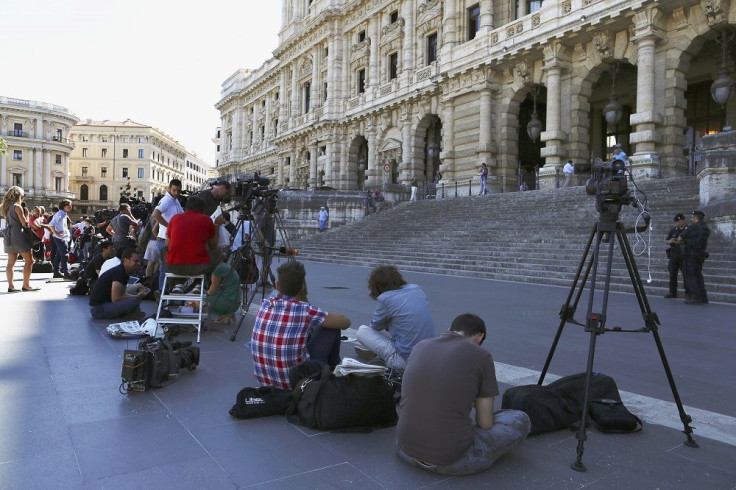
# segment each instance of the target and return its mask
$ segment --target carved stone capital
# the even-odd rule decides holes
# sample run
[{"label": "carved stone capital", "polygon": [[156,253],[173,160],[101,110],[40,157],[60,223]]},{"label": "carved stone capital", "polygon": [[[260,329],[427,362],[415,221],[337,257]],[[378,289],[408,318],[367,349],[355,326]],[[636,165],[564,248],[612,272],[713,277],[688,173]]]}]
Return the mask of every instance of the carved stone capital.
[{"label": "carved stone capital", "polygon": [[730,4],[730,0],[701,0],[700,4],[708,23],[711,27],[728,22],[728,15]]}]

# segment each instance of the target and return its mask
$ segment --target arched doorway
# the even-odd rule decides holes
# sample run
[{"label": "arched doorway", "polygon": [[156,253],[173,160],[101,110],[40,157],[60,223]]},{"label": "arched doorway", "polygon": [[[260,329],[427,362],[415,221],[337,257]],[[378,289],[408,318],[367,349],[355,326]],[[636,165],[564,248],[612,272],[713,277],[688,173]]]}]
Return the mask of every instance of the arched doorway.
[{"label": "arched doorway", "polygon": [[87,185],[83,183],[80,188],[80,199],[81,201],[85,201],[89,200],[89,189]]},{"label": "arched doorway", "polygon": [[536,117],[540,124],[539,129],[544,132],[546,125],[546,103],[547,89],[542,86],[533,86],[519,106],[518,154],[518,185],[526,184],[529,189],[537,189],[537,171],[545,162],[541,155],[541,148],[545,145],[538,136],[533,140],[529,133],[529,124]]},{"label": "arched doorway", "polygon": [[108,189],[106,185],[101,185],[100,188],[100,201],[107,201],[108,199]]},{"label": "arched doorway", "polygon": [[366,181],[366,173],[368,162],[368,142],[364,137],[360,137],[358,142],[357,157],[354,164],[356,167],[356,178],[355,182],[357,186],[357,189],[363,189]]},{"label": "arched doorway", "polygon": [[442,149],[442,124],[440,118],[436,115],[431,115],[428,119],[428,124],[424,136],[424,176],[426,182],[435,182],[439,180],[440,157],[440,153]]},{"label": "arched doorway", "polygon": [[[630,117],[636,106],[636,94],[637,68],[626,62],[615,60],[603,64],[598,81],[593,86],[591,97],[590,129],[591,133],[590,150],[594,156],[607,160],[611,158],[614,146],[620,144],[627,155],[631,155],[633,151],[630,144],[629,137],[632,130],[630,123]],[[609,124],[604,117],[604,108],[612,101],[612,95],[621,106],[621,117],[617,123]]]}]

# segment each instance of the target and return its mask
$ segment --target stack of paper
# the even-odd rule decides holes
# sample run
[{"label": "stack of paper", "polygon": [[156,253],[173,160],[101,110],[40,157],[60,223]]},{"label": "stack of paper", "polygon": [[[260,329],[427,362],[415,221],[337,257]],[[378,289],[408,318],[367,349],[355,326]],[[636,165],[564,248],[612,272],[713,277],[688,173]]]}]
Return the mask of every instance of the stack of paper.
[{"label": "stack of paper", "polygon": [[383,376],[386,371],[386,367],[384,366],[361,363],[355,359],[351,358],[343,358],[341,362],[334,370],[334,376],[343,376],[352,374],[362,376]]}]

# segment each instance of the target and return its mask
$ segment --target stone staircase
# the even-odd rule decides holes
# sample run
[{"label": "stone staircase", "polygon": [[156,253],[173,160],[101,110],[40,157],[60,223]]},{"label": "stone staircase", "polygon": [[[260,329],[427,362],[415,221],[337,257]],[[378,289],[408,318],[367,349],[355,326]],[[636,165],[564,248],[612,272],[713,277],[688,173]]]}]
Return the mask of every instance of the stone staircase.
[{"label": "stone staircase", "polygon": [[[387,263],[395,264],[401,270],[566,286],[571,284],[598,214],[595,209],[595,198],[586,194],[583,187],[401,203],[392,209],[368,216],[365,220],[291,242],[299,251],[300,258],[313,261],[368,266]],[[667,292],[668,275],[664,239],[678,211],[688,215],[699,206],[697,178],[679,177],[640,183],[638,197],[642,202],[646,194],[648,209],[652,217],[650,230],[638,235],[633,233],[628,235],[647,294],[661,296]],[[709,246],[710,257],[703,267],[710,301],[736,303],[736,250],[733,241],[715,233],[712,228]],[[616,243],[612,269],[611,290],[634,292],[620,250]],[[633,225],[637,215],[635,207],[625,207],[619,217],[626,228]],[[599,263],[604,266],[607,258],[603,252]],[[607,244],[601,244],[602,251],[607,250]]]}]

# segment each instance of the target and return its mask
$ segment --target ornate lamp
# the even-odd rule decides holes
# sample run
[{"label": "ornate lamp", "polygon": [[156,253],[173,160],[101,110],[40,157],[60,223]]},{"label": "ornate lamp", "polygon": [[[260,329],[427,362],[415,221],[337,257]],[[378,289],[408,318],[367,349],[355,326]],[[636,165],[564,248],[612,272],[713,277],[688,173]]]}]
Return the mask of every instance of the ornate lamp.
[{"label": "ornate lamp", "polygon": [[716,37],[716,42],[721,45],[722,51],[722,57],[720,71],[718,76],[711,85],[711,94],[714,101],[721,106],[722,110],[726,116],[726,124],[723,129],[730,130],[730,126],[728,126],[727,119],[726,105],[733,91],[735,84],[728,74],[726,66],[726,53],[728,44],[734,37],[733,33],[729,33],[724,29],[721,33],[720,39]]},{"label": "ornate lamp", "polygon": [[611,93],[608,104],[604,107],[603,112],[604,117],[608,125],[614,126],[620,122],[623,114],[621,103],[619,103],[615,94],[615,84],[616,74],[620,65],[616,61],[611,67],[610,71],[612,80],[611,85]]},{"label": "ornate lamp", "polygon": [[539,91],[539,86],[534,84],[532,95],[533,93],[533,112],[531,116],[531,119],[527,125],[527,133],[530,138],[535,143],[541,134],[542,126],[541,122],[538,117],[536,104],[537,98]]}]

